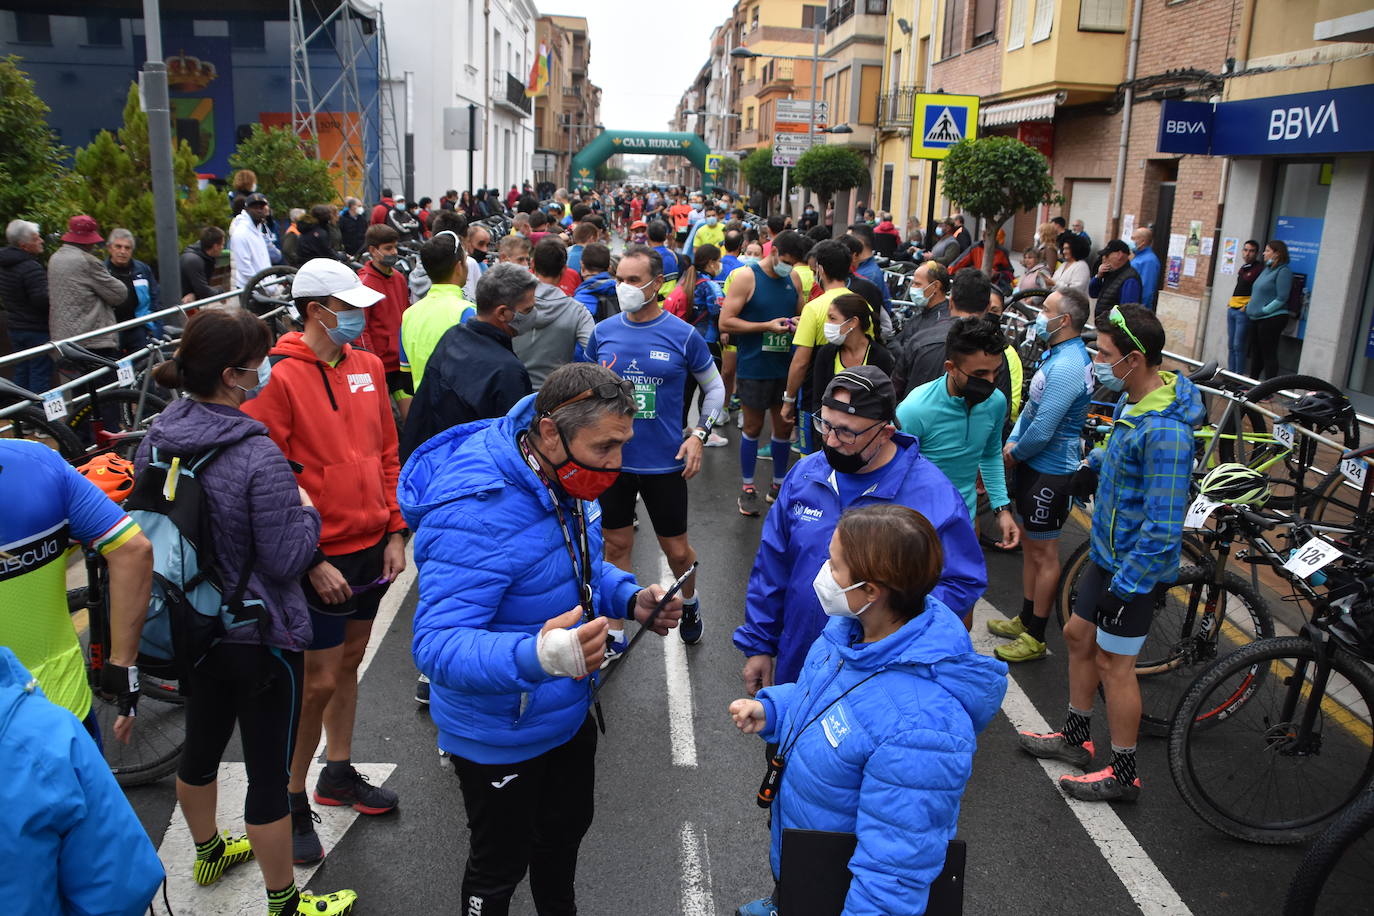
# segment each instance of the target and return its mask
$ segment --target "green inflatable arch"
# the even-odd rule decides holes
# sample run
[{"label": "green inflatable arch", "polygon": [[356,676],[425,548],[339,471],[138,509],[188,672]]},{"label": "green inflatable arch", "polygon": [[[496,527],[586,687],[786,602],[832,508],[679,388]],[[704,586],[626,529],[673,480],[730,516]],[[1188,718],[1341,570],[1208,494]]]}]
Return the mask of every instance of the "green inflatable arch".
[{"label": "green inflatable arch", "polygon": [[571,184],[575,187],[593,185],[596,169],[607,160],[616,154],[675,155],[685,156],[704,175],[710,150],[701,137],[694,133],[682,132],[608,131],[600,134],[573,156],[571,163]]}]

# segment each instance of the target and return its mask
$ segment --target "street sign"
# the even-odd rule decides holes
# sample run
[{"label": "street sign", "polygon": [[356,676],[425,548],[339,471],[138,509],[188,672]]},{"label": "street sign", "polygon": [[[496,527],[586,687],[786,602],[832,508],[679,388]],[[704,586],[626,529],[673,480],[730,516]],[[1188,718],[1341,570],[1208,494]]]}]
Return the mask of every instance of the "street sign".
[{"label": "street sign", "polygon": [[715,174],[720,171],[721,161],[721,156],[717,155],[708,155],[706,158],[706,163],[704,171],[708,174]]},{"label": "street sign", "polygon": [[776,133],[774,137],[773,150],[773,164],[780,167],[784,166],[789,167],[794,166],[801,154],[814,145],[819,145],[825,141],[820,137],[811,137],[803,133]]},{"label": "street sign", "polygon": [[[811,122],[792,122],[777,120],[773,121],[773,130],[777,133],[802,134],[808,134],[811,130]],[[827,126],[824,120],[818,120],[815,124],[815,129],[820,130]]]},{"label": "street sign", "polygon": [[553,171],[556,166],[556,158],[555,154],[549,153],[535,153],[532,157],[532,167],[535,172],[544,172]]},{"label": "street sign", "polygon": [[[812,101],[808,100],[778,100],[775,104],[775,121],[807,124],[813,119]],[[814,117],[818,123],[825,123],[828,119],[828,103],[823,100],[816,100],[814,104]]]},{"label": "street sign", "polygon": [[950,147],[961,140],[977,138],[979,100],[977,96],[920,93],[915,96],[912,135],[911,159],[945,159]]}]

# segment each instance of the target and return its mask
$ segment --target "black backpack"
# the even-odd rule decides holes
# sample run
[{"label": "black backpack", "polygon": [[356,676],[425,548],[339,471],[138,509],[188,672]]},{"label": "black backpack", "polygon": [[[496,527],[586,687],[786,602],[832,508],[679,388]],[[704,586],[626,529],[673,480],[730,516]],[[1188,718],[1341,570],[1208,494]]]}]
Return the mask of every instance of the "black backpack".
[{"label": "black backpack", "polygon": [[594,292],[597,305],[594,317],[597,323],[622,312],[614,286],[608,292]]}]

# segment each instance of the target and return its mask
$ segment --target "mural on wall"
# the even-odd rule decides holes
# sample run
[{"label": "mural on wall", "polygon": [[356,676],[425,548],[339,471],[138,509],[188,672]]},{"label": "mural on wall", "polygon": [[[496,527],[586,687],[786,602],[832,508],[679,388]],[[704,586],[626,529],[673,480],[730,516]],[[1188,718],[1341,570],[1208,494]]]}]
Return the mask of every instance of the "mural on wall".
[{"label": "mural on wall", "polygon": [[[228,177],[231,170],[228,161],[235,144],[235,134],[232,53],[229,37],[195,35],[191,20],[164,19],[163,32],[174,137],[187,142],[198,156],[196,170],[199,174],[222,178]],[[135,70],[142,64],[145,53],[142,37],[136,37],[133,46]]]}]

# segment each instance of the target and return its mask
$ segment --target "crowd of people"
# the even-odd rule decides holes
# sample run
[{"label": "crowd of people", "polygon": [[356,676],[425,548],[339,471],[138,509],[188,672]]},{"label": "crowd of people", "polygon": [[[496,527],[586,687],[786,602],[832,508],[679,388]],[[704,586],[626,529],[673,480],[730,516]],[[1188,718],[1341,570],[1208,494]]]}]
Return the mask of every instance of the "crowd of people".
[{"label": "crowd of people", "polygon": [[[1021,735],[1024,751],[1084,770],[1059,781],[1064,793],[1089,801],[1135,801],[1143,788],[1134,757],[1140,704],[1133,663],[1149,629],[1152,597],[1177,571],[1199,394],[1183,375],[1161,370],[1165,331],[1148,306],[1159,285],[1148,228],[1102,247],[1093,275],[1083,228],[1048,225],[1023,257],[1019,282],[1047,291],[1033,329],[1045,356],[1025,367],[998,319],[1014,270],[996,239],[975,243],[960,216],[900,234],[886,212],[837,228],[830,213],[748,220],[733,198],[680,189],[557,190],[542,203],[528,186],[410,202],[384,189],[376,205],[315,206],[279,235],[265,194],[240,175],[229,232],[208,226],[181,259],[186,295],[204,294],[227,244],[236,285],[272,263],[300,261],[290,286],[295,329],[275,339],[265,322],[237,306],[200,309],[185,322],[174,357],[156,369],[157,383],[184,394],[155,419],[137,454],[136,474],[173,474],[172,460],[195,466],[216,537],[211,562],[239,609],[250,595],[256,624],[227,627],[185,681],[187,734],[175,784],[201,885],[256,857],[270,913],[344,913],[356,892],[302,893],[290,869],[323,857],[314,804],[384,816],[401,804],[396,791],[370,782],[351,763],[358,672],[380,604],[413,553],[419,594],[412,628],[417,701],[427,704],[462,793],[471,849],[461,881],[463,912],[502,916],[526,873],[540,913],[573,913],[578,845],[592,822],[597,671],[628,652],[627,621],[692,646],[732,613],[726,593],[708,608],[697,583],[689,484],[738,419],[739,513],[762,524],[733,642],[742,655],[743,696],[729,707],[735,725],[767,742],[773,880],[789,830],[856,834],[845,913],[921,912],[954,833],[979,734],[1002,704],[1008,666],[1046,657],[1046,625],[1060,572],[1058,542],[1074,501],[1092,502],[1092,560],[1064,635],[1070,655],[1066,720],[1059,732]],[[160,863],[108,773],[91,773],[91,742],[102,740],[61,592],[60,551],[15,549],[71,536],[106,557],[112,641],[100,688],[120,709],[116,738],[137,728],[139,646],[158,552],[137,521],[42,445],[0,438],[0,492],[40,494],[42,506],[0,517],[0,541],[23,557],[17,580],[43,595],[44,633],[0,623],[0,703],[21,709],[10,729],[47,730],[23,766],[81,773],[100,836],[120,838],[120,884],[107,887],[107,912],[141,912],[163,875]],[[16,345],[97,328],[156,308],[156,282],[127,231],[111,231],[106,262],[91,253],[103,240],[94,219],[75,217],[40,282],[38,227],[10,224],[0,277]],[[968,632],[988,578],[975,521],[982,492],[995,518],[999,549],[1022,549],[1023,608],[987,628],[1007,641],[990,658],[974,653]],[[215,802],[218,764],[237,727],[249,781],[243,834],[222,830]],[[1269,243],[1265,270],[1249,278],[1255,339],[1265,349],[1270,304],[1282,299],[1282,243]],[[631,560],[640,506],[681,590],[639,584]],[[1079,434],[1098,386],[1121,395],[1108,447],[1084,457]],[[898,332],[878,252],[915,259],[910,313]],[[1104,685],[1112,753],[1098,762],[1088,731],[1099,684]],[[152,328],[90,340],[97,352],[129,353]],[[53,368],[25,363],[27,386],[42,391]],[[46,856],[88,855],[90,833]],[[312,789],[306,779],[322,734],[326,761]],[[66,886],[53,879],[39,893],[63,910]],[[738,913],[777,914],[767,892]],[[505,236],[477,222],[494,214],[511,217]],[[1097,353],[1081,336],[1096,306]],[[770,478],[757,473],[765,428]],[[992,277],[978,268],[993,248]]]}]

